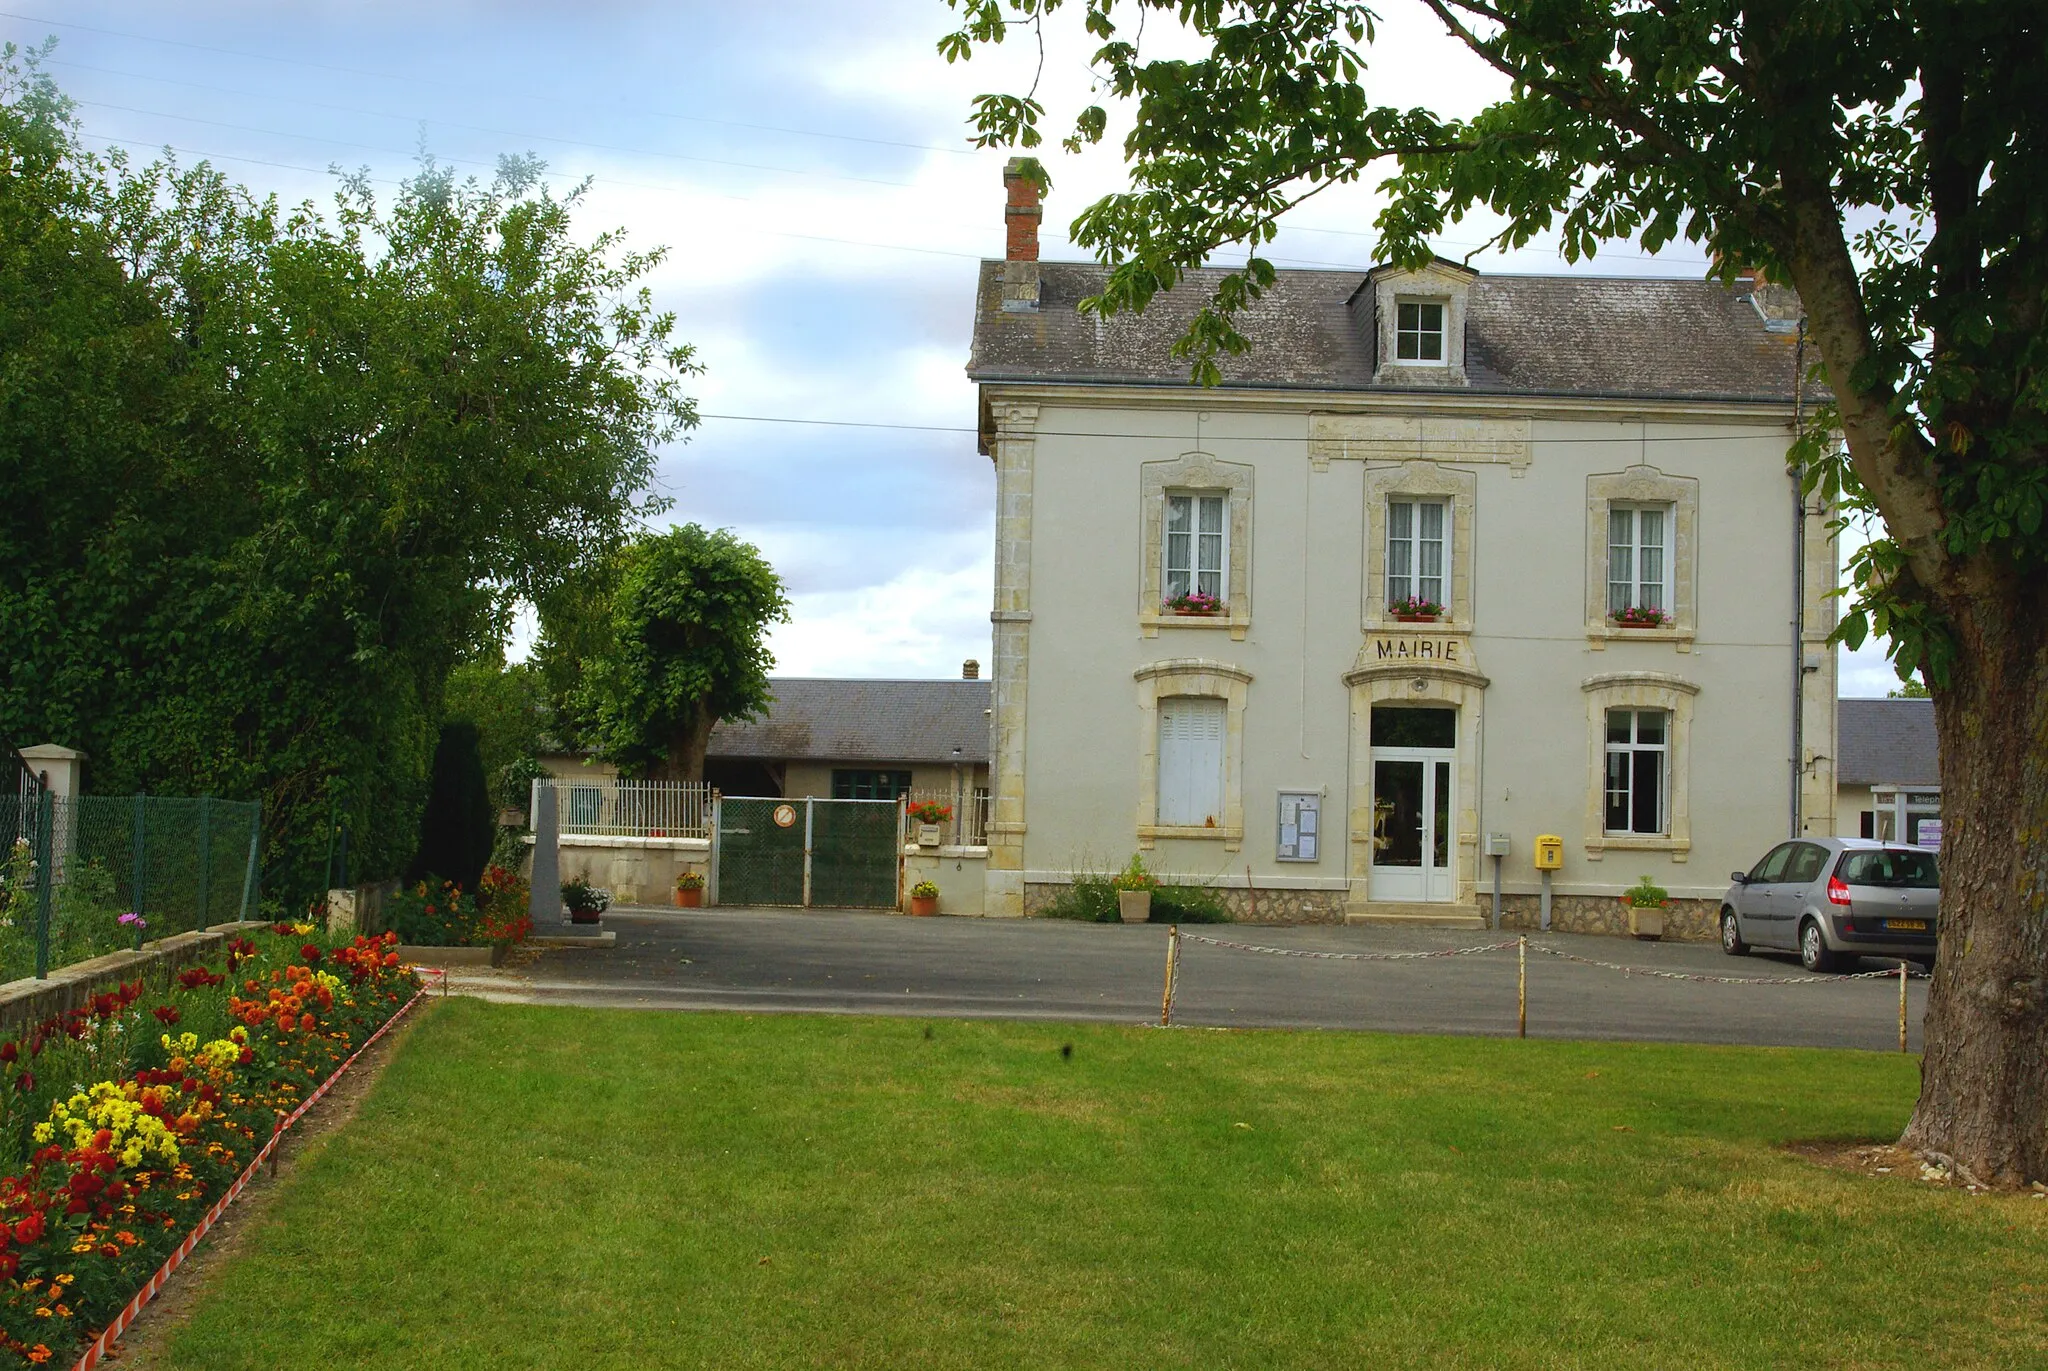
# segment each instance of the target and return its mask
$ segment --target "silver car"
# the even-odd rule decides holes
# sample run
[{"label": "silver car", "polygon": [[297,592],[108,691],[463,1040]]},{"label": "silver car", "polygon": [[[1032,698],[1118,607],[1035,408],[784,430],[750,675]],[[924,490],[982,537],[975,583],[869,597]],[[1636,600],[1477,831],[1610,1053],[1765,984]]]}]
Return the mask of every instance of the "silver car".
[{"label": "silver car", "polygon": [[1722,948],[1730,955],[1745,955],[1751,947],[1795,950],[1808,971],[1825,972],[1865,954],[1933,964],[1940,893],[1936,852],[1863,838],[1801,838],[1777,845],[1748,872],[1734,872],[1720,915]]}]

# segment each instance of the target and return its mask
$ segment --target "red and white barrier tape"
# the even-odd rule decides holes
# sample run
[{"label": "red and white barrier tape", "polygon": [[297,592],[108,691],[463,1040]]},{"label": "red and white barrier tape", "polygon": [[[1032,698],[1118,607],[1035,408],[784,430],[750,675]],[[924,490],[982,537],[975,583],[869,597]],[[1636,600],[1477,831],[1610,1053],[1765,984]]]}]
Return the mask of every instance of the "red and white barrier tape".
[{"label": "red and white barrier tape", "polygon": [[142,1310],[150,1302],[247,1185],[259,1167],[271,1156],[284,1133],[318,1102],[357,1059],[390,1030],[429,993],[425,985],[333,1071],[321,1085],[288,1116],[283,1116],[267,1142],[208,1212],[74,1364],[73,1371],[93,1371]]}]

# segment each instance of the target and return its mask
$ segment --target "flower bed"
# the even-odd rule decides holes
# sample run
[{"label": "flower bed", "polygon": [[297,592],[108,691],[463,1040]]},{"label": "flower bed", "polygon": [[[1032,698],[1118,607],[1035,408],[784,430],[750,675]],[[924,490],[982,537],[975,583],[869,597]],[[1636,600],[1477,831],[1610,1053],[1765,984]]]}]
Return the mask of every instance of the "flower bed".
[{"label": "flower bed", "polygon": [[0,1365],[68,1361],[114,1317],[234,1182],[287,1115],[316,1091],[355,1050],[414,997],[418,978],[397,962],[395,933],[333,947],[300,923],[229,942],[222,967],[188,966],[162,991],[129,982],[0,1046]]}]

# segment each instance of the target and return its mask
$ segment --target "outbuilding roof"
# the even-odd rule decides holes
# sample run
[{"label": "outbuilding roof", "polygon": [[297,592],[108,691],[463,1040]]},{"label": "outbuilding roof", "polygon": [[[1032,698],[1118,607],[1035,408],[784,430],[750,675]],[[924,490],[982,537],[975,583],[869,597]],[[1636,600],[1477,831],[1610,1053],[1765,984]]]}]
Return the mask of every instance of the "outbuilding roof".
[{"label": "outbuilding roof", "polygon": [[[1781,317],[1773,330],[1747,291],[1702,280],[1479,274],[1469,284],[1465,393],[1540,396],[1587,396],[1792,403],[1796,336]],[[969,376],[978,382],[1186,385],[1190,364],[1171,350],[1225,271],[1198,269],[1139,313],[1104,317],[1078,312],[1079,301],[1102,291],[1108,269],[1096,263],[1039,262],[1040,304],[1036,310],[1002,309],[1003,262],[982,262]],[[1224,387],[1365,391],[1402,389],[1374,382],[1373,343],[1349,304],[1368,276],[1364,272],[1289,269],[1238,318],[1237,326],[1253,344],[1248,354],[1220,359]],[[1768,311],[1782,317],[1788,292],[1764,286]]]},{"label": "outbuilding roof", "polygon": [[1922,698],[1843,699],[1838,702],[1838,741],[1837,780],[1839,784],[1869,785],[1878,784],[1935,785],[1939,783],[1938,747],[1931,700]]},{"label": "outbuilding roof", "polygon": [[714,726],[708,745],[709,757],[812,761],[982,764],[988,762],[991,682],[985,679],[882,680],[772,677],[773,702],[767,716],[752,723],[725,721]]}]

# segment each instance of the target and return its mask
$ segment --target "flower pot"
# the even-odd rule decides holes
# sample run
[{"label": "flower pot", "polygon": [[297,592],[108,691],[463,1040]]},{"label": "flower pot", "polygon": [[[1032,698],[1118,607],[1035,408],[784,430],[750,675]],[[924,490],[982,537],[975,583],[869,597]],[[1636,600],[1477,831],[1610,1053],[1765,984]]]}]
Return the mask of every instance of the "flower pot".
[{"label": "flower pot", "polygon": [[573,909],[570,912],[570,923],[581,925],[595,925],[601,922],[601,913],[595,910]]},{"label": "flower pot", "polygon": [[939,824],[919,824],[917,832],[917,845],[925,847],[936,847],[940,845],[942,840],[942,830]]},{"label": "flower pot", "polygon": [[1611,626],[1617,629],[1630,630],[1656,630],[1670,627],[1668,623],[1620,620],[1610,620]]},{"label": "flower pot", "polygon": [[704,892],[702,887],[694,888],[677,888],[674,893],[674,906],[680,908],[698,908],[702,906]]},{"label": "flower pot", "polygon": [[1207,610],[1193,609],[1171,609],[1169,612],[1176,616],[1183,617],[1215,617],[1221,613],[1220,609]]},{"label": "flower pot", "polygon": [[1117,895],[1120,919],[1127,924],[1148,922],[1153,891],[1149,890],[1118,890]]},{"label": "flower pot", "polygon": [[918,896],[912,895],[909,900],[910,912],[913,916],[923,917],[936,915],[938,911],[938,896]]},{"label": "flower pot", "polygon": [[1630,935],[1643,940],[1660,940],[1662,935],[1664,918],[1662,906],[1648,907],[1628,905],[1628,927]]},{"label": "flower pot", "polygon": [[1441,621],[1442,615],[1414,615],[1398,613],[1392,616],[1399,622],[1408,623],[1435,623]]}]

